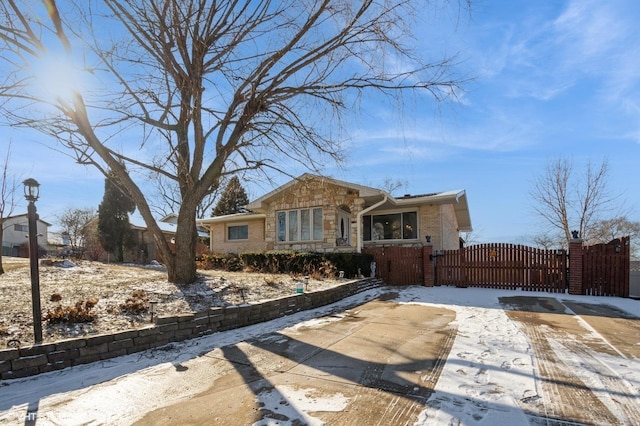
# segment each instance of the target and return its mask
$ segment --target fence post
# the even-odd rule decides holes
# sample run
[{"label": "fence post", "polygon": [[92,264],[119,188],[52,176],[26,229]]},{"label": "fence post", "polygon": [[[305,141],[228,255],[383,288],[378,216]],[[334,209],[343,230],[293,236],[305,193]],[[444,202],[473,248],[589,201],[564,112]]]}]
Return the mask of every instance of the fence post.
[{"label": "fence post", "polygon": [[583,258],[583,240],[579,238],[573,238],[569,243],[569,294],[578,295],[583,294],[582,276]]},{"label": "fence post", "polygon": [[434,287],[434,272],[433,251],[433,247],[432,243],[428,242],[423,247],[423,266],[424,286],[429,287]]}]

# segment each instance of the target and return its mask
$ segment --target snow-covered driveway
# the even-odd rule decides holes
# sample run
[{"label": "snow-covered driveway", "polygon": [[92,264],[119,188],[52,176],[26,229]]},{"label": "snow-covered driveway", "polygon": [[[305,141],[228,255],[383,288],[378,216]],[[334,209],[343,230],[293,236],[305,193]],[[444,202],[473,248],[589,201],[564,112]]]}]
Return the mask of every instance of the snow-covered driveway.
[{"label": "snow-covered driveway", "polygon": [[640,302],[634,300],[478,289],[408,287],[375,289],[336,304],[262,324],[221,333],[142,353],[29,378],[0,382],[0,424],[25,424],[25,419],[37,419],[37,424],[179,424],[263,424],[267,425],[330,424],[402,424],[446,425],[455,424],[617,424],[640,425]]},{"label": "snow-covered driveway", "polygon": [[[458,333],[434,393],[427,403],[428,407],[421,417],[420,424],[580,425],[584,424],[635,425],[640,423],[640,301],[624,299],[478,289],[442,289],[426,289],[433,296],[432,301],[455,310]],[[416,300],[425,300],[422,291],[417,291]],[[403,298],[411,297],[409,292]]]}]

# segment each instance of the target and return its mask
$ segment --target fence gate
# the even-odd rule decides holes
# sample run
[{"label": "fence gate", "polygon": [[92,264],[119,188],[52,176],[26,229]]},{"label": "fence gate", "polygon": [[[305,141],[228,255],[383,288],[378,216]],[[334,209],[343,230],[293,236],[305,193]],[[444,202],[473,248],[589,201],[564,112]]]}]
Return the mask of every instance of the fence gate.
[{"label": "fence gate", "polygon": [[388,285],[405,285],[422,284],[424,279],[423,270],[423,249],[420,247],[367,247],[364,252],[372,254],[376,263],[376,276],[381,277]]},{"label": "fence gate", "polygon": [[583,247],[582,272],[582,291],[584,295],[629,297],[630,279],[630,237],[617,238],[606,244],[600,244]]},{"label": "fence gate", "polygon": [[446,250],[438,254],[436,260],[436,285],[453,285],[463,287],[475,287],[509,289],[521,288],[528,291],[565,292],[567,281],[567,255],[566,250],[549,250],[526,246],[510,244],[497,243],[475,245],[456,250]]}]

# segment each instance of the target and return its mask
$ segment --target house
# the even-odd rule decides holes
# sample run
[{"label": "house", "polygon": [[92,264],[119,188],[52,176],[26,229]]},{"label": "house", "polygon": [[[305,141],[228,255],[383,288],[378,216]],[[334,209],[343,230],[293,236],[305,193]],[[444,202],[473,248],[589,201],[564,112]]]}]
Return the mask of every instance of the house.
[{"label": "house", "polygon": [[[3,219],[2,224],[3,228],[2,249],[2,256],[29,257],[28,240],[29,229],[28,222],[28,217],[26,213],[21,215],[9,216]],[[48,228],[51,224],[42,220],[36,219],[38,244],[41,250],[48,250],[48,241],[47,243]]]},{"label": "house", "polygon": [[[129,216],[129,222],[132,233],[132,246],[123,253],[124,262],[146,264],[153,260],[161,260],[153,237],[148,230],[145,222],[140,215],[135,213]],[[112,254],[106,252],[102,247],[98,238],[98,218],[96,217],[87,224],[88,230],[84,248],[84,254],[88,259],[98,261],[109,262],[113,260]],[[158,226],[169,243],[173,244],[177,229],[177,215],[170,214],[156,221]],[[206,246],[202,249],[203,246],[202,241],[206,241],[209,235],[205,230],[198,229],[199,243],[196,250],[206,251]]]},{"label": "house", "polygon": [[[137,243],[136,247],[124,255],[132,262],[145,263],[151,260],[159,260],[156,246],[151,233],[147,231],[146,224],[140,215],[131,215],[129,221],[134,234],[134,239]],[[171,244],[176,243],[174,239],[177,231],[177,214],[172,213],[165,216],[158,220],[157,224],[163,233],[165,237]],[[198,246],[196,250],[198,251],[202,241],[205,241],[209,236],[207,232],[202,229],[198,229]]]},{"label": "house", "polygon": [[251,251],[284,250],[324,252],[359,252],[368,247],[402,246],[415,247],[423,246],[428,236],[435,250],[455,249],[460,247],[460,232],[470,232],[472,228],[465,190],[458,190],[420,195],[409,195],[394,197],[383,190],[312,174],[304,174],[297,178],[251,202],[245,206],[246,212],[203,219],[197,222],[210,231],[210,251],[225,253],[237,253]]},{"label": "house", "polygon": [[48,233],[48,254],[52,255],[63,256],[69,254],[72,250],[72,246],[71,239],[68,233],[63,231],[59,232],[53,231]]}]

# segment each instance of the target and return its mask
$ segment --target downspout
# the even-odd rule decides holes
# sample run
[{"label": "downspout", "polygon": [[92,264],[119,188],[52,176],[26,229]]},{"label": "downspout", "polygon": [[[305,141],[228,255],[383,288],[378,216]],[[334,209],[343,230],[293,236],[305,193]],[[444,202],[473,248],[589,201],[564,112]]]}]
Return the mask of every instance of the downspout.
[{"label": "downspout", "polygon": [[357,215],[357,243],[356,252],[360,254],[362,250],[363,240],[362,241],[363,236],[361,231],[362,217],[365,214],[384,204],[388,200],[388,196],[385,192],[383,199],[377,203],[361,211]]}]

